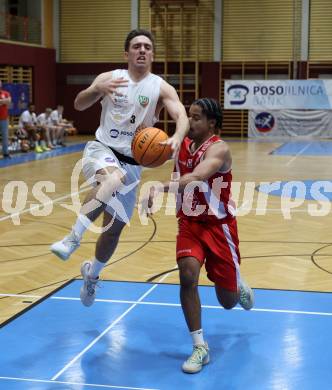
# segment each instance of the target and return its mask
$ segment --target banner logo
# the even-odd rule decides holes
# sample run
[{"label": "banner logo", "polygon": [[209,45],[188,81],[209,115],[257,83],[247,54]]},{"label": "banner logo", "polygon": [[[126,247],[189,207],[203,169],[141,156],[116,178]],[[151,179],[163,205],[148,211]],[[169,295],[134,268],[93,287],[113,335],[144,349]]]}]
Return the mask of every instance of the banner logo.
[{"label": "banner logo", "polygon": [[262,112],[255,116],[255,126],[257,130],[263,133],[265,133],[270,131],[273,129],[275,122],[273,115],[267,112]]},{"label": "banner logo", "polygon": [[244,85],[240,84],[235,84],[230,86],[227,90],[227,92],[230,96],[232,100],[230,100],[230,104],[237,105],[241,105],[245,103],[246,101],[246,96],[249,92],[249,88]]}]

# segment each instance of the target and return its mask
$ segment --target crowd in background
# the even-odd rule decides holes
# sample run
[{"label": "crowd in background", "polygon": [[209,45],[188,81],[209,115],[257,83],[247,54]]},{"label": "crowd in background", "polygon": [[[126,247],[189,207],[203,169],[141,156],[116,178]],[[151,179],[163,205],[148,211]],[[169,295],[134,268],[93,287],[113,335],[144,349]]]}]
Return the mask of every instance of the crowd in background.
[{"label": "crowd in background", "polygon": [[9,135],[9,107],[11,106],[12,100],[10,93],[2,88],[2,83],[0,79],[0,130],[3,158],[11,158],[11,152],[26,152],[33,150],[37,153],[41,153],[49,151],[53,149],[66,146],[64,142],[65,136],[69,134],[75,134],[76,130],[71,122],[63,118],[63,105],[58,105],[56,109],[46,108],[45,111],[37,115],[35,111],[35,107],[33,103],[29,104],[28,108],[23,111],[20,116],[18,126],[14,127],[13,135]]},{"label": "crowd in background", "polygon": [[25,152],[29,150],[33,150],[37,153],[41,153],[52,150],[52,149],[66,146],[64,140],[66,135],[74,131],[73,124],[62,118],[63,110],[63,106],[58,105],[56,109],[46,108],[45,111],[37,115],[33,104],[29,104],[28,109],[22,112],[19,119],[18,129],[15,132],[15,138],[12,143],[12,148],[18,147],[20,151]]}]

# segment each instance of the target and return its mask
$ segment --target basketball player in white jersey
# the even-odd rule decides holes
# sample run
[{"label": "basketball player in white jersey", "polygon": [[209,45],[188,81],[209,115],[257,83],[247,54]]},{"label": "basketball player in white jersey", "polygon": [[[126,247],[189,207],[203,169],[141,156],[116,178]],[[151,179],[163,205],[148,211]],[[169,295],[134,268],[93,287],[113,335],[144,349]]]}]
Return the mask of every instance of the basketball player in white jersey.
[{"label": "basketball player in white jersey", "polygon": [[75,108],[81,111],[88,108],[101,99],[102,111],[95,141],[88,142],[84,151],[83,171],[87,179],[94,180],[94,187],[88,194],[70,234],[60,241],[51,245],[51,251],[65,261],[79,247],[83,232],[103,212],[103,231],[96,244],[95,258],[82,264],[81,273],[84,280],[80,295],[82,303],[86,306],[92,305],[95,298],[95,288],[101,271],[115,250],[122,230],[132,215],[135,203],[137,186],[141,175],[141,167],[133,160],[131,152],[131,142],[137,128],[153,126],[164,106],[176,124],[175,134],[167,140],[175,155],[189,129],[189,121],[184,107],[180,101],[175,89],[157,75],[150,73],[154,52],[154,40],[152,34],[145,30],[133,30],[128,35],[125,42],[125,56],[128,62],[128,69],[120,69],[100,74],[89,87],[78,94],[75,100]]}]

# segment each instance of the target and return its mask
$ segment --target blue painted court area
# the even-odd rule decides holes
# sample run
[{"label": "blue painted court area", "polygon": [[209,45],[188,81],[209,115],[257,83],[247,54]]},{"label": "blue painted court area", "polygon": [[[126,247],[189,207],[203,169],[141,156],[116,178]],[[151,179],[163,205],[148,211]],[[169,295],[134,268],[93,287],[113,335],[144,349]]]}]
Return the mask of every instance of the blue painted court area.
[{"label": "blue painted court area", "polygon": [[331,363],[332,359],[332,298],[331,294],[269,290],[255,290],[256,302],[254,310],[247,312],[239,308],[228,311],[222,310],[218,304],[212,287],[200,287],[203,310],[203,322],[205,335],[210,347],[211,361],[200,373],[192,375],[182,373],[181,365],[191,351],[191,340],[187,332],[178,297],[179,287],[175,285],[117,282],[102,282],[102,287],[98,292],[98,301],[90,308],[83,307],[78,299],[81,281],[75,281],[3,327],[0,333],[2,351],[0,359],[0,389],[7,390],[90,389],[107,388],[111,389],[252,390],[326,390],[331,389],[332,377]]},{"label": "blue painted court area", "polygon": [[257,188],[258,191],[274,196],[300,199],[318,201],[332,201],[332,180],[302,180],[300,181],[287,181],[283,182],[281,181],[269,183],[260,184]]},{"label": "blue painted court area", "polygon": [[287,142],[283,144],[279,147],[271,152],[271,154],[276,155],[283,155],[290,156],[294,155],[299,156],[332,156],[332,141],[320,141],[308,140],[306,141],[297,141]]},{"label": "blue painted court area", "polygon": [[36,153],[33,151],[23,154],[15,155],[13,153],[12,158],[8,159],[0,159],[0,168],[21,164],[33,161],[39,161],[68,154],[78,152],[83,150],[86,144],[87,143],[81,143],[77,144],[68,145],[64,147],[46,152],[42,153]]}]

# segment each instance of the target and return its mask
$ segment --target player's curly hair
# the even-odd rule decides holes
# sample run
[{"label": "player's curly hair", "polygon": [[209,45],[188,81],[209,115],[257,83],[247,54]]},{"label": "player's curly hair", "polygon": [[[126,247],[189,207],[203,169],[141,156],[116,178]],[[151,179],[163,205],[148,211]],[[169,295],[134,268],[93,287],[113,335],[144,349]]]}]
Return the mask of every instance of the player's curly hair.
[{"label": "player's curly hair", "polygon": [[215,128],[215,133],[218,134],[222,127],[223,117],[223,115],[221,107],[219,103],[215,99],[209,98],[201,98],[196,100],[191,104],[200,106],[202,108],[202,112],[207,118],[208,119],[213,119],[216,121]]},{"label": "player's curly hair", "polygon": [[124,44],[124,48],[126,52],[128,52],[131,40],[137,36],[141,36],[141,35],[145,36],[150,39],[151,43],[152,41],[153,51],[155,48],[155,40],[153,35],[150,31],[142,29],[135,29],[131,31],[130,31],[127,36]]}]

